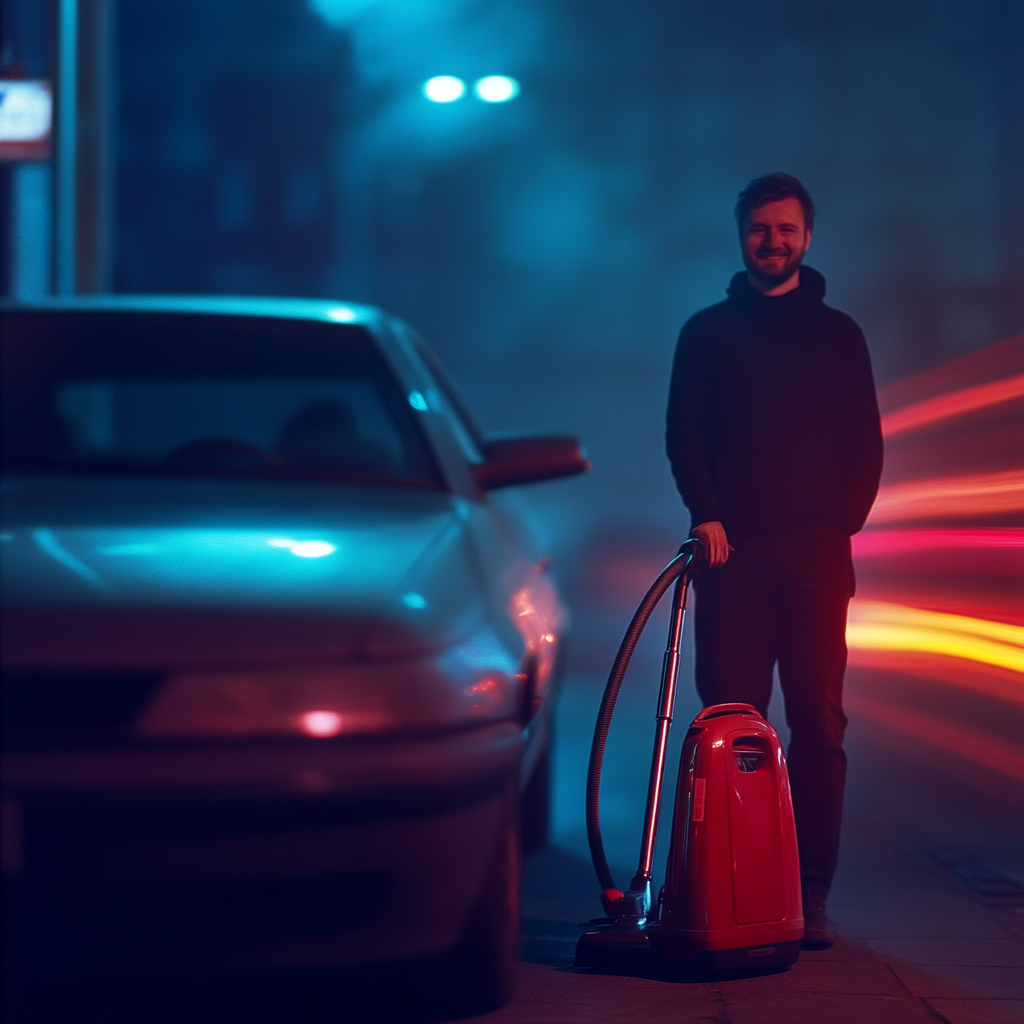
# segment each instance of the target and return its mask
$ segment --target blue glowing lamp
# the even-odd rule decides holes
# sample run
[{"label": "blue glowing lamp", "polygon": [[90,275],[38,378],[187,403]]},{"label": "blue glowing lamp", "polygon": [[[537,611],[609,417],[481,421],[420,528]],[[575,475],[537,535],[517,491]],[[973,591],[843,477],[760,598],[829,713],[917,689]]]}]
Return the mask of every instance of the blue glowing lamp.
[{"label": "blue glowing lamp", "polygon": [[449,103],[461,99],[466,90],[465,83],[460,79],[453,76],[444,75],[431,78],[423,86],[424,95],[434,103]]},{"label": "blue glowing lamp", "polygon": [[520,90],[519,83],[511,77],[500,75],[491,75],[479,79],[474,86],[475,93],[481,100],[491,103],[500,103],[507,102],[515,98]]}]

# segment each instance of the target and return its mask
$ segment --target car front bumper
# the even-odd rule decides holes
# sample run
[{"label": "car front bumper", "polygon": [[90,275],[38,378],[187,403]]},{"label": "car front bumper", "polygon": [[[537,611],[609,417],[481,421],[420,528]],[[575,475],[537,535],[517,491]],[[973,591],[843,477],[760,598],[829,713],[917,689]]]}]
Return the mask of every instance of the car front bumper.
[{"label": "car front bumper", "polygon": [[27,967],[39,962],[92,971],[119,966],[190,967],[308,966],[393,960],[433,952],[455,944],[476,896],[499,830],[502,792],[520,770],[524,735],[516,723],[506,722],[440,735],[389,739],[205,745],[124,750],[14,753],[4,757],[6,889],[8,946]]}]

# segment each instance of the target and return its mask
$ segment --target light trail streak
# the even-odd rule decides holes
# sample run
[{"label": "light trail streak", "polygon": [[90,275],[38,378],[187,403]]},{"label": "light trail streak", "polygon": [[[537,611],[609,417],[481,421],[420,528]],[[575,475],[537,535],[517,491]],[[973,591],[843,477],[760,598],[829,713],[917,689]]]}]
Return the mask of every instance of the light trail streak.
[{"label": "light trail streak", "polygon": [[[903,694],[909,706],[858,691],[856,683],[845,699],[850,710],[896,733],[975,763],[1018,782],[1024,782],[1024,745],[981,725],[979,718],[997,725],[993,715],[1016,715],[1024,705],[1024,630],[1020,587],[1009,593],[1007,579],[1024,575],[1024,530],[1017,525],[986,526],[987,517],[1012,515],[1015,525],[1024,509],[1024,475],[1017,423],[1024,425],[1024,391],[1020,339],[1012,339],[895,385],[888,398],[903,395],[913,399],[881,417],[885,440],[897,440],[899,456],[891,465],[869,518],[867,531],[853,538],[853,553],[877,592],[851,601],[846,631],[851,664],[871,672],[897,702]],[[914,706],[927,701],[913,679],[958,692],[938,706],[961,709],[968,719]],[[912,479],[915,454],[921,466],[947,465],[949,474],[973,454],[975,467],[999,470]],[[944,459],[946,442],[954,441],[955,463]],[[970,425],[970,433],[951,438],[956,424]]]},{"label": "light trail streak", "polygon": [[953,477],[928,479],[884,486],[880,490],[869,518],[869,524],[876,524],[914,520],[962,517],[1020,511],[1024,510],[1024,468],[999,472]]},{"label": "light trail streak", "polygon": [[913,651],[944,655],[984,663],[1024,674],[1024,626],[876,601],[855,600],[851,602],[847,628],[847,645],[852,648],[897,651]]},{"label": "light trail streak", "polygon": [[1024,748],[1000,737],[975,729],[960,722],[955,723],[928,712],[897,706],[860,695],[848,695],[844,702],[848,709],[896,731],[979,764],[1019,782],[1024,782]]},{"label": "light trail streak", "polygon": [[943,655],[912,651],[876,650],[864,648],[850,648],[849,665],[902,677],[914,679],[988,697],[1016,707],[1024,708],[1024,681],[1019,673],[980,662],[972,662]]},{"label": "light trail streak", "polygon": [[951,392],[909,405],[882,416],[882,430],[885,437],[890,437],[1016,398],[1024,397],[1024,373],[988,383]]},{"label": "light trail streak", "polygon": [[1017,549],[1024,549],[1024,528],[940,529],[911,529],[869,530],[852,538],[854,556],[859,557],[873,557],[905,552],[935,550],[945,551]]}]

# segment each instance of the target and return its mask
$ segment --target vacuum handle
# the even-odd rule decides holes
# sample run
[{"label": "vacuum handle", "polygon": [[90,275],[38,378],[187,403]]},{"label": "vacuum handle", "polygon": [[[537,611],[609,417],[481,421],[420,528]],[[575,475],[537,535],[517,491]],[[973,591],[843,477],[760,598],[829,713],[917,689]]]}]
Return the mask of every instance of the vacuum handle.
[{"label": "vacuum handle", "polygon": [[669,733],[673,719],[678,679],[681,640],[685,615],[685,607],[691,573],[689,567],[677,579],[674,587],[667,646],[664,655],[656,721],[655,741],[650,772],[638,868],[630,887],[631,891],[647,891],[652,877],[654,854],[663,785]]},{"label": "vacuum handle", "polygon": [[[620,645],[603,694],[595,726],[587,774],[586,797],[586,820],[588,841],[595,871],[605,893],[616,893],[621,900],[622,894],[616,887],[605,856],[600,826],[600,801],[601,779],[606,743],[618,694],[637,643],[654,609],[666,592],[681,576],[690,579],[700,565],[703,546],[698,538],[691,538],[682,545],[679,553],[662,572],[648,591],[633,617]],[[672,677],[672,696],[674,700],[674,675],[663,672],[663,679]],[[649,883],[645,888],[645,901],[649,906]],[[685,602],[685,586],[680,598],[680,608]],[[668,705],[670,721],[671,700]]]}]

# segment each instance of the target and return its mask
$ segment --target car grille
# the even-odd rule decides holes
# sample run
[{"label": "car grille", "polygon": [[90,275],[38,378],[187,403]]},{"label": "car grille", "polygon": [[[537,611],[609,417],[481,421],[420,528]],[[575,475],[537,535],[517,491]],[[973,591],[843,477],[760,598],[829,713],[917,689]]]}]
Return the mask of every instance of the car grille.
[{"label": "car grille", "polygon": [[132,724],[167,676],[163,673],[5,671],[0,678],[3,746],[5,750],[69,749],[119,744],[130,741]]}]

